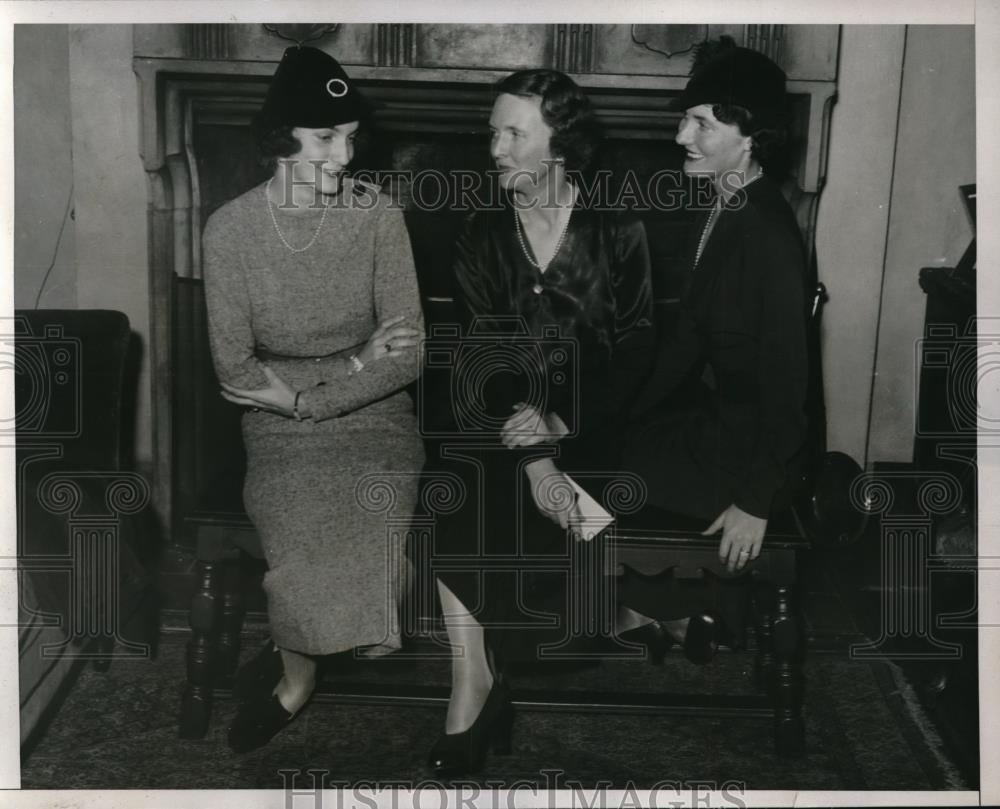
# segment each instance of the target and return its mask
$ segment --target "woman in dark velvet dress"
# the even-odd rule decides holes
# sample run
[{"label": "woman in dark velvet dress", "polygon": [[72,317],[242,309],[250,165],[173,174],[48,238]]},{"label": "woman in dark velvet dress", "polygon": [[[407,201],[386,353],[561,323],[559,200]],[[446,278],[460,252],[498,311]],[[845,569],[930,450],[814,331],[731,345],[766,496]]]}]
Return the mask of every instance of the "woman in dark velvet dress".
[{"label": "woman in dark velvet dress", "polygon": [[[719,558],[731,574],[739,574],[760,552],[769,517],[788,505],[804,454],[807,378],[805,256],[795,215],[767,171],[783,142],[785,74],[767,57],[725,39],[701,47],[690,81],[674,107],[684,112],[676,141],[686,149],[684,172],[712,182],[716,204],[697,221],[676,327],[659,348],[655,368],[632,412],[640,414],[625,443],[622,466],[646,480],[649,502],[661,509],[705,520],[706,534],[721,532]],[[665,626],[677,640],[691,634],[689,620],[704,622],[698,633],[710,646],[698,662],[708,662],[719,618],[698,610],[714,607],[731,626],[741,624],[741,588],[717,581],[713,592],[686,593],[693,619],[677,615],[679,583],[668,580],[666,589],[633,573],[626,576],[620,591],[623,602],[644,616],[670,620]]]},{"label": "woman in dark velvet dress", "polygon": [[456,391],[457,431],[438,466],[461,479],[467,497],[459,509],[438,519],[432,561],[450,643],[454,647],[452,691],[444,734],[431,752],[430,764],[440,776],[472,771],[482,765],[487,746],[509,734],[512,712],[498,664],[538,658],[568,640],[567,560],[589,545],[581,541],[585,529],[564,473],[585,486],[589,475],[616,469],[617,429],[652,357],[651,298],[645,230],[636,218],[583,208],[571,176],[588,165],[595,149],[594,125],[587,98],[567,76],[549,69],[517,72],[500,83],[491,116],[491,151],[506,198],[501,208],[473,213],[459,239],[455,267],[456,301],[465,337],[454,374],[478,383]]}]

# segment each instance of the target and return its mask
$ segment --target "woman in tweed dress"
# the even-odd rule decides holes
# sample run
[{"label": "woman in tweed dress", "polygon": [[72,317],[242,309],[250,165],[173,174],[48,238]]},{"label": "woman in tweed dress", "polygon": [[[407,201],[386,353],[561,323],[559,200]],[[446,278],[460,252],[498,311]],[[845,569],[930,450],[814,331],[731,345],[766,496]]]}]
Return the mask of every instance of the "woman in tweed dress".
[{"label": "woman in tweed dress", "polygon": [[385,512],[365,488],[380,475],[394,488],[394,512],[407,515],[414,509],[423,454],[410,397],[404,388],[417,377],[423,321],[409,241],[402,217],[375,188],[351,181],[343,172],[353,155],[353,140],[365,111],[363,101],[336,60],[317,49],[288,48],[276,73],[256,127],[263,157],[275,163],[273,178],[221,207],[208,221],[203,239],[206,297],[212,353],[225,398],[248,408],[242,419],[248,466],[243,496],[248,515],[259,532],[268,565],[265,581],[272,638],[281,656],[264,652],[257,666],[271,673],[264,688],[247,694],[230,732],[230,745],[240,753],[261,746],[292,719],[307,701],[315,685],[316,657],[355,648],[366,654],[384,654],[400,647],[397,601],[405,566],[402,548],[390,541]]}]

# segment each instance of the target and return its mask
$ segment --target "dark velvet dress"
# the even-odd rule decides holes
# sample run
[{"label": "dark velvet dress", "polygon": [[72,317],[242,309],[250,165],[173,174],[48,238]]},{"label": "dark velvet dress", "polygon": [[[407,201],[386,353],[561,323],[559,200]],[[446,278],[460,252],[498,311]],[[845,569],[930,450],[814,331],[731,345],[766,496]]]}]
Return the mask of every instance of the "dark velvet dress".
[{"label": "dark velvet dress", "polygon": [[[459,507],[437,517],[431,557],[432,574],[439,577],[486,629],[488,645],[502,662],[555,657],[574,646],[572,625],[585,609],[591,586],[579,579],[584,568],[599,576],[600,571],[580,558],[595,559],[601,541],[579,542],[538,512],[530,492],[524,464],[546,456],[601,500],[601,486],[616,474],[622,417],[641,384],[652,356],[653,331],[648,249],[642,222],[618,213],[597,212],[575,207],[562,245],[543,274],[529,262],[519,241],[512,208],[478,212],[469,218],[457,244],[455,268],[456,298],[463,338],[454,366],[452,392],[456,429],[441,445],[429,469],[460,480],[465,496]],[[499,441],[499,430],[519,402],[531,402],[545,413],[558,413],[571,432],[561,441],[508,450]]]},{"label": "dark velvet dress", "polygon": [[[696,267],[693,257],[707,214],[695,225],[687,275],[675,328],[663,335],[653,373],[632,410],[637,417],[623,444],[622,468],[640,475],[647,483],[650,503],[668,511],[704,519],[706,527],[732,504],[762,519],[789,505],[798,468],[805,460],[807,365],[805,275],[805,257],[798,225],[778,186],[766,176],[752,183],[721,212]],[[675,597],[669,588],[651,588],[633,576],[627,577],[622,588],[622,601],[646,615],[674,619],[704,606],[706,596],[719,607],[719,594]],[[732,597],[723,595],[721,609],[731,613]],[[730,623],[738,623],[740,616],[729,614]],[[690,601],[685,612],[677,604]]]}]

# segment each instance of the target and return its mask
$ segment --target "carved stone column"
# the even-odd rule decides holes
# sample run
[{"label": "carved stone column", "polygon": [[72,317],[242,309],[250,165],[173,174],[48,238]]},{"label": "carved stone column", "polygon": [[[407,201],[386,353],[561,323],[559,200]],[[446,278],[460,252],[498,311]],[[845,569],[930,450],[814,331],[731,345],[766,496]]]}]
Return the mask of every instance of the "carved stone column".
[{"label": "carved stone column", "polygon": [[188,27],[188,38],[186,44],[188,53],[192,58],[201,59],[224,59],[230,57],[230,49],[233,26],[228,24],[193,24]]},{"label": "carved stone column", "polygon": [[785,26],[778,24],[754,24],[745,26],[745,47],[758,51],[769,57],[773,61],[780,66],[782,65],[782,53],[785,34]]},{"label": "carved stone column", "polygon": [[555,66],[558,70],[569,73],[584,73],[592,71],[594,51],[594,24],[556,24],[554,28],[555,50]]},{"label": "carved stone column", "polygon": [[415,24],[377,24],[375,48],[376,64],[380,66],[408,66],[414,64],[415,58],[416,43]]}]

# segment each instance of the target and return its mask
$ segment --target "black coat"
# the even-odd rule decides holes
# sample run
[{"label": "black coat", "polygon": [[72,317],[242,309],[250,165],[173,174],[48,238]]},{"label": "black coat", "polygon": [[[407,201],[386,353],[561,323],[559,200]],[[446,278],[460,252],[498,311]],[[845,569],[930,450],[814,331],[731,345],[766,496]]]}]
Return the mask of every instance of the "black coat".
[{"label": "black coat", "polygon": [[803,443],[806,430],[807,350],[806,335],[805,258],[801,235],[793,213],[777,186],[765,176],[747,186],[719,215],[697,266],[693,255],[708,214],[697,222],[675,328],[662,331],[655,368],[632,413],[637,419],[625,447],[624,467],[645,477],[651,503],[662,508],[712,520],[733,502],[747,513],[767,518],[776,497],[791,482],[790,468]]},{"label": "black coat", "polygon": [[[617,212],[599,212],[576,206],[560,249],[544,273],[530,265],[518,236],[511,207],[471,215],[457,243],[455,264],[456,306],[466,339],[458,363],[463,377],[483,382],[481,390],[459,385],[453,393],[479,397],[484,410],[481,428],[508,418],[517,402],[531,402],[544,412],[557,413],[571,432],[553,447],[558,453],[557,464],[564,472],[599,467],[606,470],[617,461],[618,432],[624,424],[622,417],[644,382],[652,359],[654,336],[648,248],[643,224],[635,217]],[[508,353],[488,351],[497,334],[505,334]],[[456,408],[475,411],[479,402],[452,401]],[[487,429],[473,439],[498,440]],[[504,367],[513,373],[486,373]],[[512,458],[522,453],[507,451]]]},{"label": "black coat", "polygon": [[[461,483],[460,505],[436,516],[430,569],[487,628],[487,641],[498,657],[535,659],[538,643],[560,643],[569,627],[568,577],[580,552],[595,552],[599,544],[577,542],[536,510],[523,467],[529,460],[548,456],[600,499],[602,484],[615,476],[622,415],[641,387],[651,359],[654,340],[648,251],[643,225],[635,218],[575,207],[561,248],[543,275],[528,261],[515,229],[512,209],[481,211],[471,216],[456,246],[455,277],[461,336],[453,348],[444,340],[442,355],[452,367],[451,392],[457,427],[428,462],[428,480],[444,474]],[[532,402],[546,413],[557,413],[572,431],[558,442],[520,449],[505,449],[499,439],[499,428],[518,402]],[[428,365],[435,365],[435,340],[427,344]],[[550,613],[564,616],[553,624]]]}]

